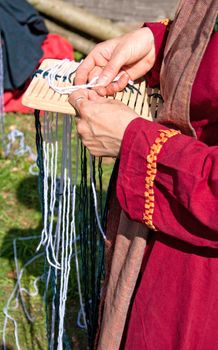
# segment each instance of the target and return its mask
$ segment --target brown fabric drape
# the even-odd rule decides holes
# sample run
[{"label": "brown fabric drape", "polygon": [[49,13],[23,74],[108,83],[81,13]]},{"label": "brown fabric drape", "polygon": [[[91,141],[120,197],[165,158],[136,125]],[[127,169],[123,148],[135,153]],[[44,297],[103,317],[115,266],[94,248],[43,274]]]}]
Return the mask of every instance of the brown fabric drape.
[{"label": "brown fabric drape", "polygon": [[165,50],[161,73],[161,91],[164,101],[163,107],[160,113],[157,121],[164,124],[180,129],[184,134],[191,135],[196,135],[190,123],[189,110],[192,86],[198,69],[212,32],[217,15],[218,7],[218,0],[182,0],[171,29]]}]

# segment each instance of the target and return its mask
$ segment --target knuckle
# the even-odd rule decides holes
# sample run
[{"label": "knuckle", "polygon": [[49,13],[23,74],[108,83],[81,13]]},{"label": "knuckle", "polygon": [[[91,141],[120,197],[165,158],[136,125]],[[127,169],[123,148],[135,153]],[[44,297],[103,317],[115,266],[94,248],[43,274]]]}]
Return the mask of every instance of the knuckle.
[{"label": "knuckle", "polygon": [[104,71],[104,75],[110,77],[111,77],[111,76],[114,72],[115,70],[113,66],[112,65],[108,65],[105,69]]},{"label": "knuckle", "polygon": [[74,105],[76,110],[77,110],[78,114],[82,116],[80,117],[84,117],[82,118],[86,117],[86,109],[87,111],[86,104],[86,100],[85,102],[82,98],[81,100],[76,100]]},{"label": "knuckle", "polygon": [[82,140],[84,146],[88,149],[89,149],[89,143],[84,137]]},{"label": "knuckle", "polygon": [[84,134],[85,130],[84,126],[82,122],[83,121],[78,121],[77,126],[77,130],[78,134],[82,136]]},{"label": "knuckle", "polygon": [[83,99],[80,103],[80,113],[86,120],[89,116],[89,109],[86,102],[87,101],[83,101]]},{"label": "knuckle", "polygon": [[77,124],[77,131],[79,135],[82,135],[82,129],[80,125],[81,124]]},{"label": "knuckle", "polygon": [[82,114],[85,112],[86,108],[86,104],[84,100],[82,98],[80,102],[79,100],[79,107]]}]

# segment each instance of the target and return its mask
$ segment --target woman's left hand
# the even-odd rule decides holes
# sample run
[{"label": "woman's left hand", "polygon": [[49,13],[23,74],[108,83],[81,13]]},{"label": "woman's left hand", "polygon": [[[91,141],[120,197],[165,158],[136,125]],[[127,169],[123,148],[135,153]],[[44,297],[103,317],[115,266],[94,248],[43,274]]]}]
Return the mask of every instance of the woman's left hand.
[{"label": "woman's left hand", "polygon": [[81,138],[83,143],[89,150],[92,155],[97,156],[104,156],[117,157],[119,154],[121,144],[125,130],[129,123],[138,116],[134,111],[119,101],[108,99],[101,97],[93,90],[78,90],[70,94],[69,101],[78,112],[78,118],[76,118],[77,130]]}]

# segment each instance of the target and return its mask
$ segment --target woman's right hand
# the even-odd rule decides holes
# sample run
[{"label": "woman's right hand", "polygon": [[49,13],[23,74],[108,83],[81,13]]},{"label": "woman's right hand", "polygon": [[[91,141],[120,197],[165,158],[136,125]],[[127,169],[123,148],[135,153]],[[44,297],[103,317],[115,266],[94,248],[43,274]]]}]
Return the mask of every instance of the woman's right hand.
[{"label": "woman's right hand", "polygon": [[[76,85],[84,84],[92,80],[95,76],[100,76],[97,82],[100,86],[95,90],[101,95],[111,95],[118,91],[123,90],[126,86],[129,79],[132,80],[138,79],[148,72],[153,67],[155,60],[155,50],[153,34],[149,28],[144,27],[135,31],[113,39],[98,44],[84,60],[77,70],[75,81]],[[115,82],[113,82],[114,78],[118,75],[121,77]]]}]

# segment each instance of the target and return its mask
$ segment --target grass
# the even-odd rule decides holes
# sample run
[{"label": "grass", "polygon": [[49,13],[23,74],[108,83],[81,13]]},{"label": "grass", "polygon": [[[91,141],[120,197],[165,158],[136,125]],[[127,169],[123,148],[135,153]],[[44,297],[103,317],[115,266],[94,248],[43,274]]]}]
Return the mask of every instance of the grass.
[{"label": "grass", "polygon": [[[37,178],[29,174],[29,167],[33,162],[28,156],[18,157],[11,155],[9,157],[0,159],[0,214],[1,218],[0,233],[0,245],[1,249],[0,254],[1,258],[0,281],[0,329],[2,333],[4,318],[3,310],[16,282],[16,274],[13,256],[13,241],[15,238],[22,237],[40,235],[41,227],[41,216],[37,192]],[[19,325],[20,343],[22,349],[45,349],[44,312],[40,296],[35,298],[33,304],[30,300],[28,305],[32,313],[37,315],[36,320],[33,326],[28,323],[20,307],[16,310],[12,310],[13,317],[17,320]],[[6,133],[12,129],[16,128],[25,132],[25,142],[34,149],[34,120],[32,116],[21,116],[9,114],[5,116],[6,126]],[[29,258],[34,254],[37,242],[36,240],[33,241],[18,241],[18,259],[20,268],[24,265]],[[24,275],[24,286],[32,288],[32,283],[37,272],[43,271],[43,260],[37,261],[34,267],[34,272],[27,269]],[[13,323],[9,320],[7,331],[7,343],[9,349],[15,349],[15,344],[13,334]]]},{"label": "grass", "polygon": [[[15,156],[11,154],[7,158],[1,157],[0,162],[0,265],[0,336],[1,338],[4,320],[3,310],[16,282],[16,273],[13,254],[13,240],[20,237],[37,236],[41,235],[42,225],[40,208],[37,187],[37,176],[34,176],[29,173],[29,168],[33,161],[27,154],[20,157]],[[35,317],[35,321],[32,325],[26,318],[24,312],[21,306],[16,309],[10,309],[10,314],[17,320],[20,345],[22,350],[43,350],[47,349],[47,342],[45,328],[45,313],[42,300],[43,296],[43,281],[39,282],[39,294],[35,297],[25,297],[28,309],[31,315]],[[68,318],[68,322],[71,328],[71,341],[73,348],[82,350],[86,348],[86,336],[83,330],[77,328],[76,323],[76,319],[78,308],[77,302],[78,298],[75,281],[75,275],[73,271],[73,275],[70,285],[71,291],[69,301],[69,307],[67,308]],[[35,154],[35,133],[34,120],[33,116],[28,116],[9,114],[5,116],[5,132],[7,134],[12,129],[16,128],[24,132],[25,138],[25,143],[31,147]],[[27,241],[17,240],[17,249],[19,266],[20,270],[24,265],[35,253],[38,241],[37,239]],[[22,282],[24,287],[33,292],[34,288],[33,283],[36,277],[43,274],[44,264],[43,258],[41,257],[25,270]],[[6,336],[8,350],[16,349],[14,335],[14,327],[13,322],[9,320],[7,330],[7,338]],[[105,174],[104,179],[106,188],[111,169],[111,164],[105,166]],[[13,301],[12,306],[16,306]]]}]

